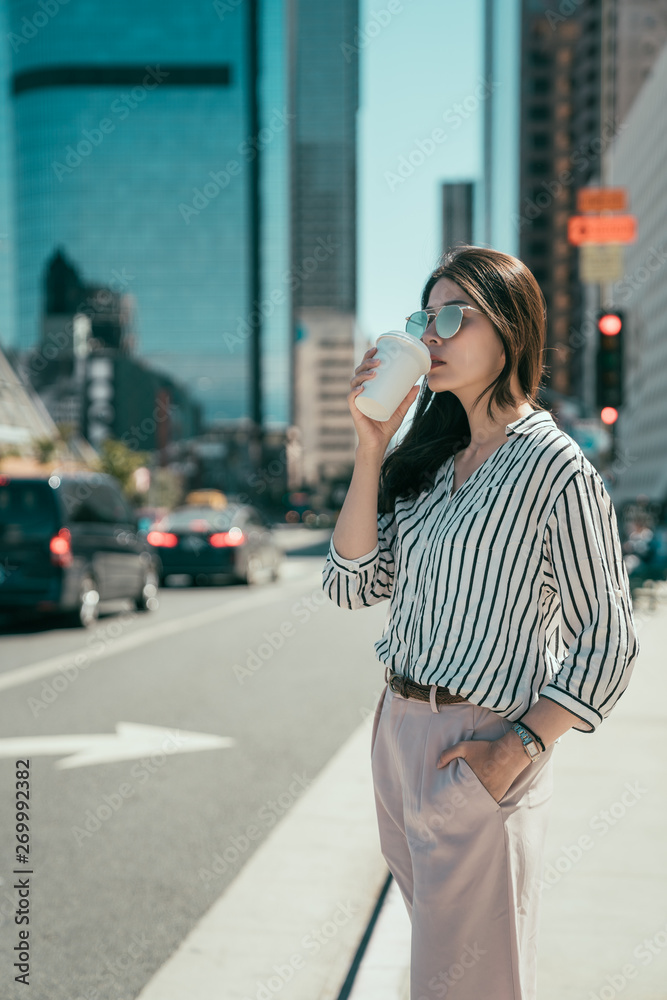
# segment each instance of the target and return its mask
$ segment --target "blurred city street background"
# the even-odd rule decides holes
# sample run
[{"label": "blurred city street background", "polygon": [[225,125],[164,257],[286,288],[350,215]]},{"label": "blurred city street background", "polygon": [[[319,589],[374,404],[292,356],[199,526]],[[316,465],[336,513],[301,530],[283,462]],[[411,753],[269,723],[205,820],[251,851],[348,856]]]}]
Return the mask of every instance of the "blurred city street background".
[{"label": "blurred city street background", "polygon": [[520,257],[539,280],[548,308],[545,373],[539,399],[600,472],[614,503],[642,642],[641,663],[619,707],[592,741],[570,732],[559,744],[541,929],[540,1000],[667,1000],[667,865],[665,855],[665,679],[661,654],[667,635],[667,0],[147,0],[0,0],[0,835],[0,998],[68,1000],[408,1000],[409,923],[379,850],[370,771],[370,727],[384,678],[372,648],[383,627],[386,603],[351,615],[322,594],[321,568],[353,471],[357,438],[346,398],[355,367],[379,334],[403,328],[440,253],[459,242],[488,246]]}]

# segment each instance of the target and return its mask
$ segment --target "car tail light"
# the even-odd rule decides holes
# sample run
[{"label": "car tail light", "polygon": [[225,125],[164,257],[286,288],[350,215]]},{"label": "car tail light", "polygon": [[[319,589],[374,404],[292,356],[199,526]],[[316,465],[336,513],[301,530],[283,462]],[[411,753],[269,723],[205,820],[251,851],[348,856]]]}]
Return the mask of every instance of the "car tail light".
[{"label": "car tail light", "polygon": [[66,528],[61,528],[58,533],[50,539],[49,547],[50,551],[52,564],[62,568],[66,568],[72,565],[73,559],[71,548],[71,538],[70,531]]},{"label": "car tail light", "polygon": [[215,548],[228,547],[233,547],[238,546],[244,543],[246,539],[242,529],[235,527],[228,531],[215,533],[209,536],[208,542]]},{"label": "car tail light", "polygon": [[147,538],[148,543],[156,547],[165,547],[170,548],[175,547],[178,543],[178,536],[172,533],[157,531],[148,531]]}]

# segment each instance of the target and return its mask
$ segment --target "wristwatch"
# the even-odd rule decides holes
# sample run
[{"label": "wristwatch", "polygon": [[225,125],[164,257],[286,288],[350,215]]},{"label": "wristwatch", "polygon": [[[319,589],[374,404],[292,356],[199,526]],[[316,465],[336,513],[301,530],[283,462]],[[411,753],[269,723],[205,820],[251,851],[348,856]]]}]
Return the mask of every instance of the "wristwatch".
[{"label": "wristwatch", "polygon": [[532,762],[538,757],[541,751],[531,734],[518,722],[516,722],[511,726],[521,739],[524,750],[530,758]]}]

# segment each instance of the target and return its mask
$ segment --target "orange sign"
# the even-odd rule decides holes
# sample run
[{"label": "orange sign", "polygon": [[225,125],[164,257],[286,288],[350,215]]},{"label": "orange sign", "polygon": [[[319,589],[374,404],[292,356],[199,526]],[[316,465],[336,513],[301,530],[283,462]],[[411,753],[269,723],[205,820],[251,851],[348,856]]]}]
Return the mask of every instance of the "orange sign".
[{"label": "orange sign", "polygon": [[578,245],[586,243],[630,243],[635,242],[637,235],[637,219],[634,215],[598,216],[592,215],[590,216],[571,216],[568,221],[568,240],[571,244]]},{"label": "orange sign", "polygon": [[577,211],[584,212],[623,211],[627,210],[626,188],[582,188],[577,191]]}]

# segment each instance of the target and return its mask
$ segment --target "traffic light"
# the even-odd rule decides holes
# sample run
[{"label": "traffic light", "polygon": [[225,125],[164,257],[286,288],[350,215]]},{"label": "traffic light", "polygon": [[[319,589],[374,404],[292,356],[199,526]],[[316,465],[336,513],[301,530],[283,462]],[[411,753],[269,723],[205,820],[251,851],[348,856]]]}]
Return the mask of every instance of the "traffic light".
[{"label": "traffic light", "polygon": [[624,314],[618,310],[604,310],[599,312],[597,322],[598,335],[596,403],[598,408],[619,408],[623,401],[623,348]]}]

